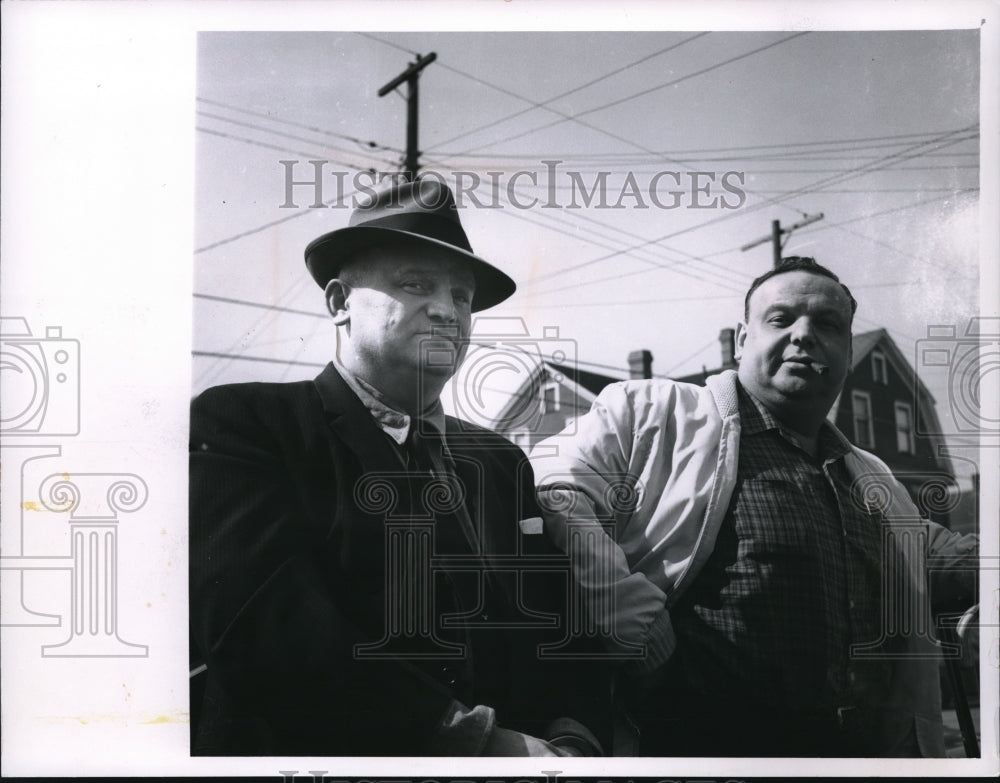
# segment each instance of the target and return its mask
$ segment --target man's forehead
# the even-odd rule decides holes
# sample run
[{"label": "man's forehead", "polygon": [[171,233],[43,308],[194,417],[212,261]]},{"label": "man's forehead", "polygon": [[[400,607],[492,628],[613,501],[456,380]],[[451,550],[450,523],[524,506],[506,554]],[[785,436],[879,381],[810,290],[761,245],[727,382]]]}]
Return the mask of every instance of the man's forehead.
[{"label": "man's forehead", "polygon": [[750,310],[755,311],[760,309],[783,304],[789,305],[803,301],[850,312],[850,301],[841,284],[826,276],[802,270],[797,270],[776,275],[768,279],[757,288],[750,297]]},{"label": "man's forehead", "polygon": [[413,248],[405,246],[392,246],[384,249],[373,249],[365,260],[395,278],[411,274],[440,275],[450,275],[454,282],[459,282],[472,288],[475,283],[474,275],[463,263],[452,254],[435,249]]}]

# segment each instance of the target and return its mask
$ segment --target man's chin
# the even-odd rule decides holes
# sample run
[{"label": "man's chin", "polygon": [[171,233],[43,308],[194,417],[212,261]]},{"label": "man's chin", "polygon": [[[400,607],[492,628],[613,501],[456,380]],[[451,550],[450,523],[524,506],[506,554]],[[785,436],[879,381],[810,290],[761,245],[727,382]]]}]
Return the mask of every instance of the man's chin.
[{"label": "man's chin", "polygon": [[431,377],[447,379],[454,375],[457,369],[457,364],[454,357],[447,361],[443,356],[435,360],[432,356],[428,361],[424,361],[420,368],[421,374]]},{"label": "man's chin", "polygon": [[445,372],[449,374],[454,374],[463,357],[459,348],[450,341],[443,340],[439,341],[427,341],[421,346],[420,357],[420,365],[425,372]]},{"label": "man's chin", "polygon": [[804,372],[780,372],[772,381],[773,388],[785,397],[797,399],[824,398],[829,394],[829,385],[826,378],[807,368]]}]

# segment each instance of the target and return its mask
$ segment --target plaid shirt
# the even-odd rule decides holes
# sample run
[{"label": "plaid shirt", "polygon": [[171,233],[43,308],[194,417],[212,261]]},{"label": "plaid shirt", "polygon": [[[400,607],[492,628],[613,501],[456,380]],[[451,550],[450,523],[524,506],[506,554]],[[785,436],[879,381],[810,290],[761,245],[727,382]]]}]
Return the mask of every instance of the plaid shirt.
[{"label": "plaid shirt", "polygon": [[805,713],[863,701],[866,693],[884,686],[886,669],[880,661],[850,661],[849,644],[873,641],[880,637],[881,523],[851,502],[850,481],[843,458],[849,450],[826,421],[819,433],[817,458],[807,455],[764,407],[738,386],[741,435],[736,487],[712,554],[699,577],[671,612],[679,642],[670,673],[678,687],[709,702]]}]

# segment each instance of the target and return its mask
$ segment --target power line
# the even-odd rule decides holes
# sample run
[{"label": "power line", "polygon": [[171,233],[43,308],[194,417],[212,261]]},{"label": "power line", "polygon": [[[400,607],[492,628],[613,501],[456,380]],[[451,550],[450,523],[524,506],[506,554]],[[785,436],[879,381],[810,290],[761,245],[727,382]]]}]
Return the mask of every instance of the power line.
[{"label": "power line", "polygon": [[[980,188],[929,188],[914,187],[910,188],[879,188],[837,189],[823,189],[815,192],[825,194],[861,194],[884,193],[938,193],[955,194],[969,192],[979,192]],[[777,195],[794,192],[787,190],[756,190],[756,194],[773,194]]]},{"label": "power line", "polygon": [[[736,217],[735,213],[718,217],[693,226],[678,230],[655,239],[645,241],[641,244],[623,249],[573,266],[561,271],[560,274],[568,274],[583,268],[632,251],[638,248],[658,243],[685,233],[706,227]],[[799,195],[809,192],[811,188],[839,179],[841,182],[851,178],[850,176],[836,176],[826,178],[793,191],[791,195]],[[556,293],[583,285],[593,284],[601,280],[573,284],[544,292],[546,294]],[[870,172],[868,163],[866,165],[844,173],[859,176]],[[768,202],[756,204],[742,211],[741,216],[757,211],[775,199]],[[941,139],[928,140],[911,146],[911,151],[936,142]],[[889,161],[893,158],[899,157],[902,153],[895,153],[882,159],[887,166],[892,165]],[[961,132],[965,129],[945,133],[945,137]],[[919,156],[919,152],[909,158],[903,158],[907,160]],[[627,275],[618,275],[619,278]]]},{"label": "power line", "polygon": [[[590,113],[599,109],[593,109],[582,112],[576,115],[570,115],[547,106],[546,109],[564,118],[553,124],[558,124],[567,120],[571,120],[587,128],[613,139],[630,145],[650,154],[657,154],[652,150],[631,139],[615,134],[605,129],[579,119],[583,115]],[[773,47],[797,37],[808,34],[807,32],[798,33],[776,42],[769,44],[747,53],[737,56],[726,61],[695,73],[680,78],[668,84],[652,89],[658,89],[678,83],[685,80],[746,57]],[[443,66],[460,74],[513,96],[521,100],[529,103],[533,103],[532,101],[507,89],[468,75],[445,64]],[[805,214],[805,213],[792,207],[785,205],[781,205],[793,211]],[[519,136],[508,137],[508,141]],[[668,158],[668,162],[677,162],[671,161]],[[374,40],[379,40],[373,36]],[[503,143],[503,141],[495,143]]]},{"label": "power line", "polygon": [[[851,290],[860,289],[876,288],[887,287],[903,287],[915,285],[924,285],[927,283],[921,280],[912,280],[908,281],[899,281],[880,283],[860,284],[851,286]],[[976,278],[954,277],[950,277],[935,282],[945,283],[948,282],[978,282]]]},{"label": "power line", "polygon": [[[810,175],[815,174],[835,174],[855,171],[858,167],[852,166],[845,168],[804,168],[776,169],[764,168],[742,169],[743,173],[767,175],[778,174]],[[893,172],[920,171],[959,170],[977,170],[981,167],[976,164],[955,163],[951,164],[920,166],[893,166]],[[662,169],[662,164],[650,163],[634,163],[629,165],[627,171],[636,174],[648,173],[653,174],[659,173]],[[572,167],[579,172],[598,172],[606,171],[610,174],[615,173],[609,169],[608,165],[594,164],[585,164]],[[467,167],[472,170],[488,168],[489,164],[477,167]],[[560,159],[560,163],[572,162]],[[687,169],[693,168],[684,164]]]},{"label": "power line", "polygon": [[835,223],[829,224],[818,225],[814,228],[801,229],[800,233],[812,233],[823,230],[839,227],[864,220],[869,220],[873,218],[911,209],[947,199],[949,195],[960,195],[968,191],[964,189],[957,191],[951,191],[943,195],[937,196],[896,207],[886,209],[852,218]]},{"label": "power line", "polygon": [[[849,224],[907,210],[946,199],[952,195],[958,195],[968,192],[978,192],[979,188],[970,188],[966,189],[955,190],[947,189],[942,195],[872,213],[866,214],[835,223],[826,223],[818,224],[814,227],[809,227],[799,230],[799,234],[807,234],[834,228],[838,228]],[[713,258],[742,250],[741,245],[705,254],[704,258]],[[863,193],[871,191],[862,190]]]},{"label": "power line", "polygon": [[339,139],[346,140],[364,147],[402,153],[400,149],[378,143],[374,141],[368,141],[352,136],[338,133],[322,128],[279,118],[267,113],[259,112],[204,98],[198,96],[197,101],[256,117],[263,118],[273,122],[291,126]]},{"label": "power line", "polygon": [[323,363],[303,362],[298,360],[282,359],[216,352],[192,350],[192,356],[202,358],[219,358],[233,360],[282,364],[300,366],[317,367],[322,368],[327,366],[327,363]]},{"label": "power line", "polygon": [[[722,265],[710,262],[703,258],[675,248],[664,247],[664,249],[687,258],[679,259],[664,257],[664,261],[670,262],[671,266],[665,266],[652,259],[640,257],[634,253],[630,254],[637,260],[652,264],[656,268],[677,272],[696,279],[723,287],[728,287],[723,283],[739,282],[743,281],[725,281],[706,279],[678,265],[685,263],[689,260],[696,260],[715,267],[721,272],[733,276],[739,276],[736,272]],[[639,234],[606,224],[581,212],[572,212],[576,219],[590,222],[613,231],[619,235],[631,239],[644,239]],[[551,278],[561,276],[561,270],[534,276],[524,286],[532,286]],[[635,252],[647,252],[656,255],[654,248],[640,248]],[[546,212],[541,214],[551,219],[555,219],[554,215]]]},{"label": "power line", "polygon": [[[578,240],[586,242],[606,250],[614,250],[613,246],[606,245],[581,235],[577,232],[571,232],[565,229],[540,223],[539,217],[554,220],[554,217],[545,212],[541,212],[539,216],[522,214],[523,211],[515,208],[507,214],[523,221],[538,225],[547,230],[566,235]],[[636,256],[637,260],[652,264],[655,268],[673,271],[695,279],[717,285],[726,289],[726,284],[717,280],[706,279],[678,265],[681,261],[677,259],[664,259],[674,263],[670,266],[666,266],[655,261]],[[669,248],[665,248],[694,259],[701,260],[696,257],[679,250]],[[628,232],[604,224],[600,224],[612,230],[628,235]],[[524,283],[522,288],[534,285],[537,278]],[[561,274],[557,272],[542,276],[546,278]],[[582,218],[582,214],[576,216]],[[637,250],[643,250],[640,246]],[[652,252],[648,248],[646,252]]]},{"label": "power line", "polygon": [[619,301],[579,302],[554,302],[548,305],[544,304],[532,304],[539,309],[551,308],[556,309],[587,307],[605,307],[626,306],[659,304],[679,302],[719,300],[732,299],[736,298],[741,299],[745,294],[741,292],[733,292],[735,293],[709,296],[703,295],[698,295],[639,300],[632,299]]},{"label": "power line", "polygon": [[[503,123],[539,108],[543,108],[552,111],[548,104],[580,91],[649,60],[692,42],[710,33],[702,32],[629,63],[590,81],[540,102],[532,101],[503,88],[484,82],[476,77],[453,68],[448,69],[468,78],[480,82],[521,100],[527,101],[530,105],[526,108],[459,134],[437,144],[428,151],[435,151],[445,144],[473,135],[479,131],[498,126]],[[450,159],[454,156],[444,152],[445,157]]]},{"label": "power line", "polygon": [[357,35],[391,47],[415,57],[420,57],[419,53],[395,43],[378,37],[369,33],[363,32],[356,32]]},{"label": "power line", "polygon": [[[318,153],[295,150],[244,137],[234,135],[200,126],[196,126],[197,131],[224,138],[237,141],[255,146],[276,150],[285,153],[298,155],[313,158],[322,158]],[[323,158],[328,162],[334,163],[349,168],[360,171],[375,171],[370,167],[366,167],[328,158]]]},{"label": "power line", "polygon": [[[867,215],[864,215],[834,224],[825,224],[814,229],[802,229],[799,234],[804,234],[816,231],[839,227],[845,224],[866,220],[887,214],[913,208],[937,201],[943,200],[946,196],[937,197]],[[649,268],[626,273],[619,273],[589,281],[579,282],[542,292],[537,295],[550,295],[586,285],[592,285],[603,282],[622,279],[651,271]],[[737,247],[711,254],[715,256],[741,249]]]},{"label": "power line", "polygon": [[[652,164],[665,159],[680,163],[695,163],[741,161],[763,162],[772,161],[793,161],[854,160],[860,157],[853,153],[905,146],[913,142],[892,143],[818,149],[789,149],[779,152],[741,154],[741,147],[722,150],[655,151],[643,156],[628,152],[588,153],[539,153],[531,155],[491,153],[489,158],[517,161],[534,161],[553,158],[574,161],[590,162],[594,165],[619,164],[633,162]],[[979,156],[979,151],[934,153],[929,157],[946,157]],[[464,157],[475,159],[480,156],[442,153],[449,160]],[[974,141],[980,138],[977,132],[966,137],[961,141]],[[684,158],[679,156],[696,154],[700,157]],[[742,148],[743,153],[753,148]],[[709,155],[716,152],[729,154]]]},{"label": "power line", "polygon": [[718,344],[718,338],[713,338],[712,340],[698,349],[693,353],[671,366],[666,372],[668,375],[685,363],[707,350],[711,347]]},{"label": "power line", "polygon": [[[883,170],[893,165],[893,160],[897,158],[901,161],[905,161],[924,156],[928,152],[946,147],[964,140],[964,139],[945,141],[949,137],[958,133],[962,133],[976,126],[977,123],[958,130],[946,133],[939,137],[911,145],[909,149],[891,154],[877,159],[871,163],[860,166],[839,175],[834,175],[799,189],[804,192],[814,190],[826,184],[839,184],[854,177]],[[938,146],[918,153],[919,148],[938,143]]]},{"label": "power line", "polygon": [[328,318],[327,314],[322,314],[314,312],[282,307],[276,305],[208,294],[195,292],[191,295],[195,298],[244,306],[305,316],[323,319]]},{"label": "power line", "polygon": [[[946,199],[950,195],[959,195],[970,191],[964,190],[950,192],[944,196],[937,197],[898,208],[894,208],[860,218],[856,218],[820,227],[814,230],[825,228],[834,228],[862,239],[870,243],[883,247],[908,259],[914,259],[928,263],[928,259],[901,250],[896,246],[882,240],[862,234],[846,227],[848,224],[857,222],[862,219],[866,220],[905,209],[909,209]],[[804,230],[800,233],[810,234],[810,230]]]},{"label": "power line", "polygon": [[[723,62],[689,75],[683,77],[670,83],[671,84],[677,83],[738,60],[743,59],[759,52],[772,48],[795,38],[808,34],[807,32],[801,32],[751,51],[729,59]],[[628,144],[646,152],[651,154],[655,154],[653,150],[643,146],[634,141],[612,133],[604,129],[578,119],[579,115],[571,116],[550,108],[549,110],[567,119],[570,119],[588,128],[614,139]],[[503,88],[491,84],[486,82],[481,82],[512,95],[526,102],[532,103],[526,98]],[[777,204],[800,214],[805,215],[803,211],[784,204],[777,200],[767,199],[767,201]],[[389,45],[395,46],[395,45],[381,39],[366,34],[365,36]],[[589,110],[581,114],[586,114],[595,110]],[[659,86],[662,88],[670,84]],[[442,165],[440,161],[437,161],[438,165]],[[468,77],[470,78],[477,79],[477,77]],[[450,69],[452,68],[443,64]]]},{"label": "power line", "polygon": [[[633,94],[569,116],[564,116],[560,119],[539,127],[531,129],[486,145],[466,150],[461,154],[465,154],[518,139],[524,136],[546,130],[569,120],[580,122],[580,117],[610,108],[650,93],[675,85],[775,47],[799,37],[809,34],[808,31],[800,32],[758,48],[662,84],[642,90]],[[596,130],[600,129],[585,123],[581,123]]]},{"label": "power line", "polygon": [[557,357],[551,355],[539,354],[542,359],[551,364],[555,364],[561,366],[568,366],[577,367],[582,365],[599,369],[615,371],[616,373],[629,372],[626,368],[587,361],[579,359],[573,359],[571,364],[567,364],[567,357],[563,357],[562,359],[557,361]]},{"label": "power line", "polygon": [[[305,137],[267,128],[257,124],[245,122],[199,110],[196,113],[201,116],[256,130],[296,141],[303,141],[309,143],[318,143],[326,145],[326,143]],[[346,152],[350,155],[355,151],[330,145],[328,148],[341,152]],[[380,163],[391,164],[391,162],[369,154],[370,158]],[[356,166],[352,168],[360,168]]]},{"label": "power line", "polygon": [[[558,309],[588,307],[602,307],[635,306],[697,301],[724,300],[744,297],[745,293],[728,294],[707,296],[703,295],[697,295],[636,300],[632,299],[616,301],[574,302],[554,302],[550,305],[542,304],[536,304],[532,306],[542,309],[549,308]],[[892,287],[922,286],[927,284],[922,280],[911,280],[909,281],[896,281],[884,283],[854,284],[850,285],[851,291],[871,288]],[[976,282],[976,278],[951,277],[940,282]]]},{"label": "power line", "polygon": [[[291,299],[298,294],[306,283],[307,279],[306,275],[302,275],[277,298],[273,306],[262,308],[266,311],[251,324],[250,329],[245,333],[252,334],[268,329],[279,316],[276,307],[283,307],[282,303]],[[224,364],[217,363],[199,376],[198,383],[204,382],[208,378],[217,378],[224,370]],[[231,342],[228,352],[232,352],[237,350],[243,342],[242,335]]]},{"label": "power line", "polygon": [[[270,221],[202,247],[195,250],[194,254],[199,254],[255,234],[275,226],[301,217],[308,214],[313,214],[316,210],[309,208],[304,211],[297,211],[285,217]],[[338,198],[324,202],[324,206],[330,207],[337,202],[355,194],[356,190],[341,194]]]}]

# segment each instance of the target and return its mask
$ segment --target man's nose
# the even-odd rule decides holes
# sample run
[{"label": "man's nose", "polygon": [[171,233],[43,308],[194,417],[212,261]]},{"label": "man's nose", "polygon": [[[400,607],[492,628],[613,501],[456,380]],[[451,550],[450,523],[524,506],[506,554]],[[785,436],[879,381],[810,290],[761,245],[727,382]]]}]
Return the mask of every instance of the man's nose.
[{"label": "man's nose", "polygon": [[791,335],[791,341],[795,344],[804,344],[809,345],[814,343],[815,339],[815,328],[810,319],[806,318],[798,318],[792,326]]},{"label": "man's nose", "polygon": [[450,292],[442,292],[432,297],[429,303],[428,308],[429,315],[434,319],[449,323],[457,321],[457,309]]}]

